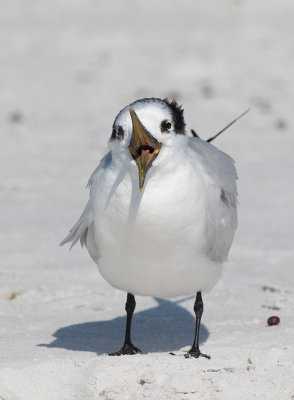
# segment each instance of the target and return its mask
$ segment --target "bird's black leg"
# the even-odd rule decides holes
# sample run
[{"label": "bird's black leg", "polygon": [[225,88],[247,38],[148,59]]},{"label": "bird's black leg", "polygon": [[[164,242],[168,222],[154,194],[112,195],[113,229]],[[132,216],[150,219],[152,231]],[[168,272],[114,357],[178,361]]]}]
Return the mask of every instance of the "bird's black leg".
[{"label": "bird's black leg", "polygon": [[110,354],[109,355],[113,356],[128,355],[132,355],[141,352],[141,350],[134,346],[131,341],[131,326],[132,318],[136,305],[135,298],[133,294],[129,293],[127,295],[127,299],[125,307],[125,309],[127,313],[126,328],[125,335],[125,339],[123,347],[118,351]]},{"label": "bird's black leg", "polygon": [[201,319],[203,312],[203,303],[202,299],[201,292],[197,292],[197,293],[194,305],[194,310],[196,318],[196,322],[195,333],[194,341],[191,348],[187,354],[184,356],[187,358],[193,357],[197,358],[200,357],[204,357],[210,359],[210,356],[201,353],[199,349],[199,341],[200,325]]}]

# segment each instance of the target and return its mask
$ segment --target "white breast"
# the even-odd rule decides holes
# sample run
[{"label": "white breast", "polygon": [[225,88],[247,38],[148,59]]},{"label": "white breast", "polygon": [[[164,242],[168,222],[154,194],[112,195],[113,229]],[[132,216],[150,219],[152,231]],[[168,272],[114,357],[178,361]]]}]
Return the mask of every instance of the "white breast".
[{"label": "white breast", "polygon": [[217,281],[221,274],[221,266],[207,256],[206,232],[207,228],[207,209],[206,192],[202,171],[198,167],[195,156],[187,147],[175,157],[169,157],[164,166],[153,166],[148,173],[143,194],[139,195],[136,165],[131,165],[125,174],[120,174],[118,168],[113,168],[106,173],[93,194],[93,201],[95,236],[101,257],[98,262],[98,267],[102,275],[112,286],[136,294],[163,297],[171,297],[210,289]]}]

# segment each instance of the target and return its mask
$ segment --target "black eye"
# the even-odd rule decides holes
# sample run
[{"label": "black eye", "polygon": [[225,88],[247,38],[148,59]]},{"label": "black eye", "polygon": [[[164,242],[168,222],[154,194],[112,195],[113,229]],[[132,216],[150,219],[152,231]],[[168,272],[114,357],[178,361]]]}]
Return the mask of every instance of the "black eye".
[{"label": "black eye", "polygon": [[162,133],[167,132],[169,132],[170,128],[171,130],[172,124],[167,120],[163,120],[161,123],[160,128]]}]

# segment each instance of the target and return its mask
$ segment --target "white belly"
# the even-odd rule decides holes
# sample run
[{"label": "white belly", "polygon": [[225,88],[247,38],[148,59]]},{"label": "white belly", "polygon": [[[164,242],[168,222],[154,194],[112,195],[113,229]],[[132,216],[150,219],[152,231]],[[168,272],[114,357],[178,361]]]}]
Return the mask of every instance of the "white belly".
[{"label": "white belly", "polygon": [[162,297],[170,297],[202,291],[211,289],[221,276],[221,265],[210,260],[205,254],[206,242],[206,205],[205,192],[201,176],[198,171],[183,167],[176,171],[158,176],[156,169],[152,168],[148,174],[143,195],[139,195],[137,178],[131,174],[137,174],[137,169],[132,170],[130,175],[125,176],[110,198],[106,196],[98,200],[95,212],[95,236],[98,244],[101,257],[98,263],[99,270],[102,275],[112,286],[135,294]]}]

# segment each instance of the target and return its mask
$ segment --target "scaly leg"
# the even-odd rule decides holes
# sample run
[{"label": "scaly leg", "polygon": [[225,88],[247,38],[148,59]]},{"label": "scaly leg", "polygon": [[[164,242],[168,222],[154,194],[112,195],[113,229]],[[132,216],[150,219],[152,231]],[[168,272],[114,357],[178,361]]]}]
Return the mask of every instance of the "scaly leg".
[{"label": "scaly leg", "polygon": [[123,347],[118,351],[113,353],[109,354],[110,356],[131,355],[139,353],[141,353],[141,350],[134,346],[131,341],[131,326],[132,318],[136,305],[135,298],[133,294],[129,293],[127,295],[127,299],[125,307],[127,314],[126,328],[125,335],[125,339]]},{"label": "scaly leg", "polygon": [[200,325],[201,319],[203,312],[203,303],[202,299],[201,292],[197,292],[197,293],[194,305],[194,310],[196,318],[196,322],[195,333],[194,341],[191,348],[187,354],[185,356],[186,358],[195,357],[195,358],[204,357],[210,359],[210,356],[201,353],[199,349],[199,341]]}]

